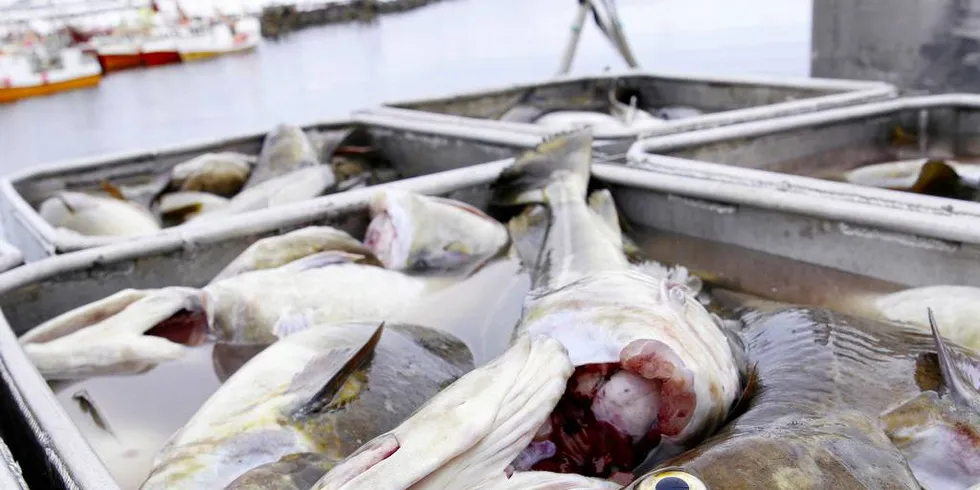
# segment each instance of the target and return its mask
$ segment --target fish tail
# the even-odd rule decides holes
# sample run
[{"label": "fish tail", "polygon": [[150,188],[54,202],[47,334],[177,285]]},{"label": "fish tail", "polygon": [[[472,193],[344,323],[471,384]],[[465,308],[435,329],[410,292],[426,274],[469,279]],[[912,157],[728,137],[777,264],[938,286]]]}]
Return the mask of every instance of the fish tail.
[{"label": "fish tail", "polygon": [[529,258],[539,258],[539,254],[543,250],[550,221],[550,213],[546,207],[539,205],[530,205],[519,214],[508,221],[507,226],[511,239],[513,249],[517,252],[518,257]]},{"label": "fish tail", "polygon": [[591,165],[593,136],[591,128],[583,127],[553,135],[545,139],[534,148],[517,157],[512,165],[501,172],[493,187],[492,203],[499,206],[506,206],[547,203],[545,188],[557,182],[577,181],[580,186],[575,190],[582,200],[585,200]]}]

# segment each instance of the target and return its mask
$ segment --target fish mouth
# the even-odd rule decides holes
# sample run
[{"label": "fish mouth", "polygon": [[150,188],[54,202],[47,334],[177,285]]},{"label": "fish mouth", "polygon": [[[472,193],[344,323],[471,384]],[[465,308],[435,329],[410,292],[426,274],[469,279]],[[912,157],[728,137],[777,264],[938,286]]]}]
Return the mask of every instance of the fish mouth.
[{"label": "fish mouth", "polygon": [[386,268],[399,269],[407,266],[412,238],[412,230],[411,223],[404,209],[391,201],[398,196],[384,191],[374,195],[369,204],[369,212],[372,218],[366,230],[364,243],[366,247],[374,253]]},{"label": "fish mouth", "polygon": [[604,478],[626,485],[633,479],[633,472],[662,441],[680,435],[691,421],[695,411],[697,399],[693,387],[693,376],[669,347],[657,340],[644,339],[632,341],[621,350],[618,362],[581,363],[577,365],[566,386],[566,390],[546,421],[534,435],[532,441],[511,464],[515,471],[545,471],[561,473],[573,473],[588,477]]},{"label": "fish mouth", "polygon": [[172,287],[165,289],[184,297],[182,304],[176,307],[176,311],[169,317],[157,323],[144,332],[145,335],[163,338],[172,342],[192,347],[201,345],[213,339],[212,335],[214,312],[214,301],[206,291],[190,288]]}]

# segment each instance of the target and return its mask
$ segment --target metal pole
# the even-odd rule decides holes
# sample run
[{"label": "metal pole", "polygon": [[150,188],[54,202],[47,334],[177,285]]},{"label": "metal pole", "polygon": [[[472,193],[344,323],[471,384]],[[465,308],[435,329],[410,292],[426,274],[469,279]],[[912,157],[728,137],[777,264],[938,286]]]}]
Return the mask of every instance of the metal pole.
[{"label": "metal pole", "polygon": [[582,29],[588,12],[591,6],[591,0],[579,0],[580,7],[571,28],[571,35],[569,41],[566,46],[557,74],[558,76],[566,74],[569,72],[580,38]]}]

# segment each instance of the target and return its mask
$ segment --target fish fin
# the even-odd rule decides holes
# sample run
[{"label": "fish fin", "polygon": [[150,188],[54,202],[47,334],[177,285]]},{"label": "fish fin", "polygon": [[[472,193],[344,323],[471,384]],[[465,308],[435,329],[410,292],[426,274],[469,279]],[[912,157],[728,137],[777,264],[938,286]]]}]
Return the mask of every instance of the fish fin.
[{"label": "fish fin", "polygon": [[297,333],[308,329],[313,326],[312,313],[310,310],[305,310],[301,311],[291,311],[280,315],[272,329],[273,334],[278,338],[282,339]]},{"label": "fish fin", "polygon": [[945,384],[949,390],[952,397],[958,404],[980,411],[980,392],[968,379],[954,361],[951,351],[940,333],[932,308],[927,308],[928,317],[938,357],[940,370]]},{"label": "fish fin", "polygon": [[534,269],[539,267],[545,249],[544,245],[551,225],[551,213],[547,207],[539,205],[533,205],[527,207],[519,214],[508,221],[507,226],[512,242],[512,250],[516,251],[518,257],[522,262],[525,269]]},{"label": "fish fin", "polygon": [[618,212],[611,192],[607,189],[603,189],[592,192],[588,197],[588,207],[594,211],[609,227],[617,233],[622,233]]},{"label": "fish fin", "polygon": [[753,363],[752,365],[747,365],[745,371],[742,385],[743,389],[730,408],[727,418],[727,420],[734,420],[747,412],[750,407],[751,403],[759,389],[758,372],[757,364]]},{"label": "fish fin", "polygon": [[943,197],[954,197],[961,193],[960,186],[961,179],[959,175],[953,167],[941,159],[928,159],[922,166],[916,181],[911,188],[910,191],[915,193]]},{"label": "fish fin", "polygon": [[383,321],[359,348],[353,348],[334,349],[313,361],[304,372],[297,374],[297,378],[302,377],[307,370],[315,370],[315,378],[321,380],[326,378],[327,382],[320,387],[304,402],[294,410],[292,414],[296,418],[305,417],[320,411],[329,405],[341,390],[350,376],[360,369],[371,359],[383,333],[385,325]]},{"label": "fish fin", "polygon": [[570,175],[579,178],[584,200],[590,175],[593,137],[592,128],[583,127],[558,133],[545,139],[535,148],[516,157],[512,165],[501,172],[493,186],[493,195],[490,201],[495,205],[506,206],[546,202],[543,190],[551,183]]},{"label": "fish fin", "polygon": [[369,265],[374,265],[372,261],[373,256],[367,254],[335,250],[329,250],[320,252],[300,258],[279,267],[281,269],[296,272],[313,269],[321,268],[333,265],[348,264],[353,263]]},{"label": "fish fin", "polygon": [[63,194],[58,194],[56,197],[60,200],[70,214],[76,214],[77,210],[68,203],[68,201]]},{"label": "fish fin", "polygon": [[635,270],[658,280],[665,280],[672,283],[681,284],[687,287],[693,296],[699,294],[703,288],[703,281],[697,276],[690,273],[686,267],[678,265],[672,266],[667,266],[656,261],[648,260],[631,266]]},{"label": "fish fin", "polygon": [[892,143],[900,145],[908,145],[917,143],[918,139],[918,135],[913,132],[908,132],[901,127],[896,125],[890,130],[890,139]]},{"label": "fish fin", "polygon": [[112,184],[107,180],[103,179],[100,183],[101,188],[105,192],[110,196],[118,200],[125,201],[129,201],[118,187]]},{"label": "fish fin", "polygon": [[357,450],[335,466],[314,485],[311,490],[339,490],[356,477],[365,472],[386,459],[400,449],[400,444],[396,436],[389,432],[378,436],[366,443]]},{"label": "fish fin", "polygon": [[203,207],[203,203],[193,203],[188,205],[173,209],[161,214],[162,217],[166,220],[171,220],[179,222],[183,222],[187,220],[189,216],[202,211]]}]

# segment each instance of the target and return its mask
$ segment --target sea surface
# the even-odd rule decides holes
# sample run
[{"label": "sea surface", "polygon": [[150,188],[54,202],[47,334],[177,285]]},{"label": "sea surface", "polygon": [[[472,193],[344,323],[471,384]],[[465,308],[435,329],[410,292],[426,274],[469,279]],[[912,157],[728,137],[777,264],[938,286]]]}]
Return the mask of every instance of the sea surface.
[{"label": "sea surface", "polygon": [[[192,63],[108,74],[99,87],[0,105],[0,172],[6,173],[62,160],[152,148],[267,129],[279,122],[303,123],[342,117],[353,110],[387,102],[442,95],[547,79],[555,75],[578,4],[572,0],[447,0],[415,11],[383,17],[375,23],[317,27],[299,31],[280,41],[267,41],[253,53]],[[811,0],[619,0],[617,4],[627,37],[643,70],[719,75],[761,75],[801,77],[809,76]],[[571,73],[586,74],[627,68],[593,23],[586,24]]]}]

